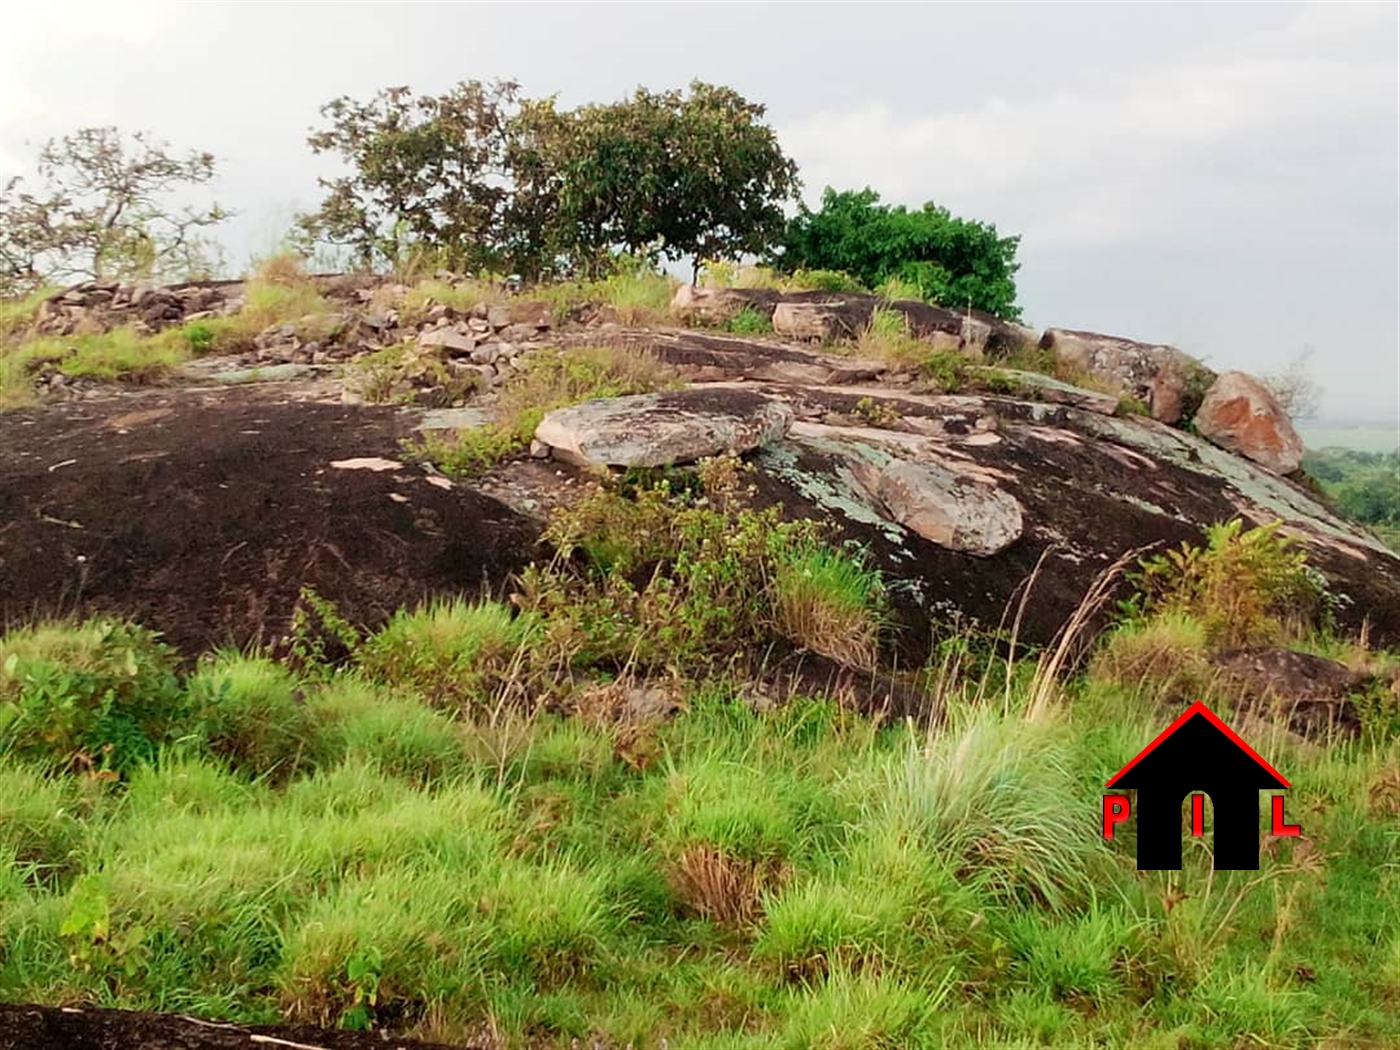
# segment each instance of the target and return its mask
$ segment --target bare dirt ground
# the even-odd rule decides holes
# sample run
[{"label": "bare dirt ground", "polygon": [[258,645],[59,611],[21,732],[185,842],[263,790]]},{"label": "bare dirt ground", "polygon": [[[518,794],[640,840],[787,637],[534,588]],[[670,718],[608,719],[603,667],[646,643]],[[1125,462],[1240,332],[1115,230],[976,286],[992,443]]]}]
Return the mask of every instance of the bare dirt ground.
[{"label": "bare dirt ground", "polygon": [[[365,1033],[283,1026],[250,1026],[215,1023],[172,1014],[157,1014],[90,1008],[79,1009],[41,1006],[0,1004],[0,1050],[451,1050],[447,1045],[392,1038],[377,1032]],[[471,1044],[460,1044],[457,1050],[471,1050]]]}]

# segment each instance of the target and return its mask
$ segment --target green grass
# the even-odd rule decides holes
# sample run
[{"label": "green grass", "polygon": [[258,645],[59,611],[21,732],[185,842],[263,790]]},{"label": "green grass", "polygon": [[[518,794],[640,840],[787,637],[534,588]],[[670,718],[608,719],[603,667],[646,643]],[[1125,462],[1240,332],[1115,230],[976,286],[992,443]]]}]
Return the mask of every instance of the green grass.
[{"label": "green grass", "polygon": [[[878,604],[880,581],[860,561],[742,506],[734,464],[707,464],[700,490],[628,479],[555,522],[570,555],[536,568],[533,586],[562,579],[593,605],[533,608],[450,599],[400,614],[367,635],[336,626],[331,608],[311,603],[350,653],[333,666],[302,627],[286,665],[264,654],[214,653],[177,675],[175,656],[144,631],[105,621],[43,624],[0,635],[0,863],[0,1001],[107,1005],[251,1022],[286,1019],[468,1041],[490,1031],[500,1046],[632,1045],[870,1048],[966,1046],[1389,1046],[1400,1040],[1400,727],[1324,746],[1250,729],[1250,741],[1294,783],[1287,801],[1306,838],[1267,841],[1259,872],[1211,872],[1208,840],[1190,840],[1181,872],[1137,872],[1130,833],[1106,842],[1098,830],[1102,783],[1158,732],[1177,703],[1157,707],[1140,680],[1201,658],[1206,628],[1180,611],[1133,619],[1104,642],[1086,672],[1047,687],[1034,663],[1004,668],[990,687],[974,639],[948,636],[927,675],[948,705],[939,727],[869,720],[829,696],[758,705],[718,611],[738,608],[792,570],[824,601]],[[623,595],[618,579],[651,601],[622,609],[624,667],[578,662],[577,633],[600,630],[601,599]],[[644,669],[677,696],[674,718],[619,720],[586,698],[629,689]],[[776,619],[763,603],[749,628],[769,646]],[[1316,634],[1309,643],[1341,653],[1343,641]],[[524,579],[519,605],[541,605]]]},{"label": "green grass", "polygon": [[737,312],[725,326],[728,331],[735,334],[744,335],[770,334],[773,330],[772,321],[768,314],[752,306],[746,305]]},{"label": "green grass", "polygon": [[[307,691],[315,717],[307,743],[320,760],[279,781],[205,757],[168,752],[118,785],[43,774],[9,756],[0,761],[0,849],[17,863],[0,882],[0,993],[7,1001],[92,1002],[240,1020],[395,1026],[454,1040],[493,1025],[508,1045],[566,1046],[580,1038],[690,1045],[881,1047],[1029,1043],[1138,1045],[1165,1032],[1191,1045],[1390,1042],[1400,1035],[1393,1012],[1400,849],[1388,818],[1367,815],[1367,784],[1398,755],[1343,746],[1322,758],[1284,755],[1319,853],[1312,869],[1281,859],[1264,872],[1212,877],[1196,858],[1180,873],[1135,873],[1130,856],[1095,835],[1096,737],[1123,697],[1066,724],[1043,725],[1011,711],[970,712],[963,727],[929,737],[871,726],[815,699],[756,715],[714,690],[693,693],[688,712],[650,730],[665,760],[638,768],[617,755],[615,728],[542,714],[518,727],[506,752],[489,723],[450,721],[420,700],[345,675]],[[703,847],[749,867],[754,905],[739,921],[690,906],[696,885],[676,879],[678,858]],[[1187,896],[1165,911],[1171,884]]]},{"label": "green grass", "polygon": [[604,305],[613,309],[621,323],[634,326],[665,323],[671,300],[679,282],[663,273],[640,268],[625,270],[600,279],[588,281],[568,281],[534,287],[527,294],[527,298],[549,301],[557,317],[566,317],[587,305]]}]

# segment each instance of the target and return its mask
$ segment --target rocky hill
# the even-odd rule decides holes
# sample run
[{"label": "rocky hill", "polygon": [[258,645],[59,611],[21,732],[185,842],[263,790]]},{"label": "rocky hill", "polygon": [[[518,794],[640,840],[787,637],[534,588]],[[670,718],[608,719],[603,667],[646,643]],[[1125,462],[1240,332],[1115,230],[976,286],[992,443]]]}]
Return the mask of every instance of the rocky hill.
[{"label": "rocky hill", "polygon": [[[373,278],[317,278],[322,310],[226,338],[219,325],[249,312],[248,287],[236,282],[155,289],[89,284],[56,295],[41,306],[35,325],[54,345],[126,325],[144,339],[178,328],[207,353],[140,387],[71,377],[61,351],[29,362],[38,403],[0,415],[0,567],[5,621],[97,608],[147,621],[189,650],[282,635],[301,587],[312,587],[367,623],[425,594],[454,590],[506,592],[513,574],[533,557],[546,512],[584,488],[591,471],[670,467],[724,452],[743,453],[756,468],[757,499],[832,523],[838,535],[866,546],[893,587],[899,660],[921,660],[937,625],[958,618],[994,628],[1019,615],[1022,638],[1047,643],[1063,626],[1096,576],[1134,551],[1199,540],[1206,525],[1238,516],[1259,523],[1280,520],[1332,582],[1343,627],[1368,626],[1377,642],[1400,643],[1400,560],[1365,530],[1335,515],[1297,471],[1303,445],[1264,385],[1241,373],[1214,374],[1176,349],[1065,329],[1036,332],[989,317],[858,295],[680,287],[665,319],[606,303],[523,298],[500,290],[468,304],[465,283],[443,273],[427,292]],[[546,413],[533,443],[450,478],[403,444],[491,427],[518,380],[542,354],[563,361],[596,347],[660,364],[673,379],[655,393],[592,400]],[[883,343],[869,334],[893,317],[901,330]]]}]

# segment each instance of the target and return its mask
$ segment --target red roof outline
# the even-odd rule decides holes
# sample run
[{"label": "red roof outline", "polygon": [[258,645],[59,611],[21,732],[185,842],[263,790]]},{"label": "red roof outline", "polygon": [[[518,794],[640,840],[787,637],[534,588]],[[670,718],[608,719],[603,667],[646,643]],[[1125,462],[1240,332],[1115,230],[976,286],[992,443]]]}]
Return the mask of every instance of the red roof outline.
[{"label": "red roof outline", "polygon": [[1259,765],[1280,782],[1283,787],[1291,787],[1289,781],[1252,748],[1201,701],[1197,701],[1190,706],[1172,723],[1106,783],[1105,787],[1111,787],[1195,715],[1200,714],[1212,725],[1223,732],[1231,742],[1247,754]]}]

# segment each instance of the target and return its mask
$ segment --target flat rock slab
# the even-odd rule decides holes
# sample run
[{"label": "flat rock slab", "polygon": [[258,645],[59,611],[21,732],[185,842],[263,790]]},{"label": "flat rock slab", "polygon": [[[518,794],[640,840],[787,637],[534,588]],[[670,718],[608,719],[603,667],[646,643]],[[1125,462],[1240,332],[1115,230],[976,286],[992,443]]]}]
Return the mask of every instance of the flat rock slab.
[{"label": "flat rock slab", "polygon": [[1051,403],[1062,404],[1111,417],[1118,412],[1119,402],[1117,397],[1097,391],[1087,389],[1038,373],[1006,368],[981,368],[976,373],[991,385],[999,380],[1012,386],[1016,395]]},{"label": "flat rock slab", "polygon": [[210,359],[208,364],[201,362],[191,362],[181,367],[177,374],[185,378],[221,385],[240,385],[264,382],[283,382],[314,377],[332,372],[333,368],[322,365],[285,363],[248,367],[226,368],[227,358]]},{"label": "flat rock slab", "polygon": [[549,412],[536,430],[536,440],[549,447],[554,457],[577,465],[621,467],[657,467],[691,463],[707,457],[724,454],[742,454],[783,437],[794,419],[789,404],[749,391],[734,388],[710,389],[703,388],[596,400]]},{"label": "flat rock slab", "polygon": [[483,409],[475,407],[462,407],[427,410],[423,413],[415,429],[421,431],[477,429],[491,423],[491,414]]}]

